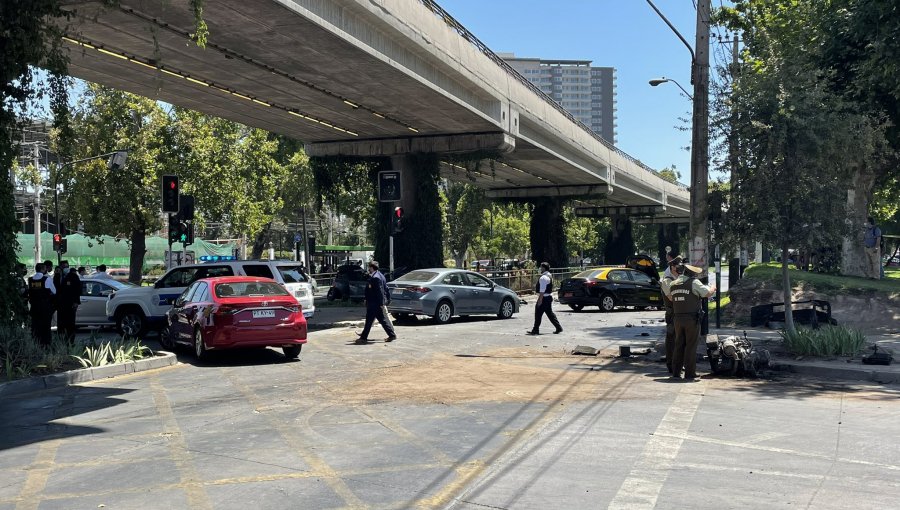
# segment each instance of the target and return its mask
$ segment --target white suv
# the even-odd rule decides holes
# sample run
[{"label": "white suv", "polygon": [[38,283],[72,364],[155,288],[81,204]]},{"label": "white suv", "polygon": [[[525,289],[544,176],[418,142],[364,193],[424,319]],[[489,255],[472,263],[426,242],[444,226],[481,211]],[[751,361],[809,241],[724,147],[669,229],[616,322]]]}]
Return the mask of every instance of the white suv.
[{"label": "white suv", "polygon": [[313,287],[299,270],[300,264],[287,261],[230,260],[180,266],[170,270],[150,287],[131,287],[120,290],[110,295],[106,304],[106,316],[115,323],[120,333],[130,336],[140,336],[149,329],[161,328],[165,326],[166,314],[174,302],[191,283],[199,279],[222,276],[247,276],[271,278],[284,286],[300,303],[306,318],[311,318],[315,312]]}]

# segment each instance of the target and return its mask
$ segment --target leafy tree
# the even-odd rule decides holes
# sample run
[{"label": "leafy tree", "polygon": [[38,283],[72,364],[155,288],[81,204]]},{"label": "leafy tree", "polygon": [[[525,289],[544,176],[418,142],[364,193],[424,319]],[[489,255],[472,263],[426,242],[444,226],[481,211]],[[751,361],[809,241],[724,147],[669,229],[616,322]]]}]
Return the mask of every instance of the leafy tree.
[{"label": "leafy tree", "polygon": [[677,171],[675,165],[671,165],[673,166],[665,168],[658,172],[658,175],[667,181],[673,183],[678,183],[678,181],[681,177],[681,172]]},{"label": "leafy tree", "polygon": [[485,208],[488,203],[482,190],[473,185],[451,181],[445,181],[446,209],[446,224],[447,232],[446,239],[447,247],[458,268],[464,267],[464,262],[467,251],[477,236],[485,222]]},{"label": "leafy tree", "polygon": [[772,2],[757,0],[735,2],[735,9],[726,11],[732,26],[742,29],[746,47],[744,64],[736,78],[730,100],[736,112],[733,129],[739,140],[739,163],[732,177],[732,191],[729,201],[729,217],[737,238],[755,238],[780,248],[782,253],[782,276],[787,331],[795,332],[790,306],[792,289],[788,271],[789,248],[797,246],[834,246],[847,234],[846,188],[861,169],[877,165],[883,127],[877,118],[860,113],[857,107],[819,84],[830,77],[829,71],[821,69],[811,57],[820,49],[808,30],[818,11],[811,1]]},{"label": "leafy tree", "polygon": [[179,173],[171,142],[171,119],[158,103],[146,98],[97,85],[90,84],[76,108],[73,123],[76,140],[74,157],[84,158],[120,149],[129,149],[129,154],[125,169],[111,172],[103,161],[76,165],[60,169],[59,182],[65,184],[66,209],[61,212],[62,216],[83,223],[86,234],[98,236],[108,234],[128,238],[130,245],[130,281],[139,283],[142,274],[146,234],[160,229],[160,176],[167,173]]},{"label": "leafy tree", "polygon": [[567,209],[566,214],[567,214],[566,235],[571,250],[571,255],[577,258],[579,262],[585,258],[585,252],[589,252],[597,248],[599,241],[599,237],[597,225],[598,221],[593,218],[575,217],[571,209]]}]

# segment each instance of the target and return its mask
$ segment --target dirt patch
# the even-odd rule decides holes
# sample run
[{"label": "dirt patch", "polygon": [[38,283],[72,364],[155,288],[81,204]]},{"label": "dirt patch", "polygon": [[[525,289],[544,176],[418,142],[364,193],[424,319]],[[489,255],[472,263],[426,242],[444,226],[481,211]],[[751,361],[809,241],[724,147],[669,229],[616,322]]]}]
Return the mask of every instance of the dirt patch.
[{"label": "dirt patch", "polygon": [[[801,285],[796,287],[793,293],[793,301],[816,299],[829,301],[832,308],[832,316],[841,324],[861,329],[864,333],[872,335],[888,335],[900,333],[900,297],[874,293],[851,295],[823,293],[807,285]],[[731,301],[724,314],[726,320],[736,324],[749,323],[750,310],[753,306],[775,302],[783,302],[783,292],[771,282],[745,279],[729,290]]]},{"label": "dirt patch", "polygon": [[513,402],[597,399],[613,374],[602,370],[603,359],[568,355],[562,352],[537,351],[513,348],[489,351],[471,356],[438,355],[428,360],[373,370],[367,377],[341,389],[340,394],[343,400],[402,400],[431,403],[451,403],[488,401],[493,402],[506,401]]}]

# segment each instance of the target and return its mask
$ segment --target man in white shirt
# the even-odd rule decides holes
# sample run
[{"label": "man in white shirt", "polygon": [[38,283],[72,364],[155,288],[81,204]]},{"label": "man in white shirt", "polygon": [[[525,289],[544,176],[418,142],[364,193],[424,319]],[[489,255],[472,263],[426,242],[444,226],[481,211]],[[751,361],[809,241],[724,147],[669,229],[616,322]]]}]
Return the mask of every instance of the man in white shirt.
[{"label": "man in white shirt", "polygon": [[554,335],[564,331],[552,309],[552,303],[553,299],[552,294],[552,278],[549,269],[549,262],[544,262],[540,265],[542,273],[536,286],[537,300],[535,310],[535,319],[533,329],[527,332],[532,335],[538,335],[544,313],[555,327]]},{"label": "man in white shirt", "polygon": [[106,279],[112,279],[112,277],[106,272],[107,268],[103,263],[97,267],[97,271],[90,276],[91,279],[103,280]]}]

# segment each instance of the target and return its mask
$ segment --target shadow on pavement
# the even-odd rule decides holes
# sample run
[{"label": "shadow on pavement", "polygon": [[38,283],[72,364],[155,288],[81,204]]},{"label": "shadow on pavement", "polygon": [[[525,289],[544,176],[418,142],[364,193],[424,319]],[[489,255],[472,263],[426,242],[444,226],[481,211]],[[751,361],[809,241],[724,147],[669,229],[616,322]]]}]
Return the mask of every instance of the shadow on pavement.
[{"label": "shadow on pavement", "polygon": [[136,390],[119,388],[106,388],[87,386],[69,386],[55,391],[27,394],[17,397],[8,397],[0,401],[0,416],[3,416],[3,423],[0,427],[0,451],[39,442],[55,439],[68,438],[105,432],[102,428],[66,424],[53,422],[69,417],[97,411],[127,402],[126,398],[117,398]]}]

